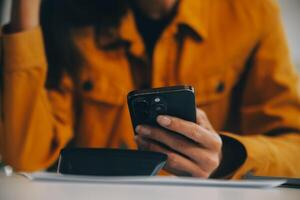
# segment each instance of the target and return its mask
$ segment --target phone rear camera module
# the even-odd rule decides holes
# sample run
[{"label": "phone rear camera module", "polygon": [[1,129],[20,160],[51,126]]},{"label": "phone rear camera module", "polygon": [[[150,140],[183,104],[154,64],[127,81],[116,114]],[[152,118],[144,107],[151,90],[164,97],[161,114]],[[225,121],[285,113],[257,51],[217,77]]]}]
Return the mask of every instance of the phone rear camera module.
[{"label": "phone rear camera module", "polygon": [[137,119],[144,120],[146,120],[149,116],[149,104],[146,100],[142,99],[141,100],[137,100],[133,103],[134,109],[134,113]]}]

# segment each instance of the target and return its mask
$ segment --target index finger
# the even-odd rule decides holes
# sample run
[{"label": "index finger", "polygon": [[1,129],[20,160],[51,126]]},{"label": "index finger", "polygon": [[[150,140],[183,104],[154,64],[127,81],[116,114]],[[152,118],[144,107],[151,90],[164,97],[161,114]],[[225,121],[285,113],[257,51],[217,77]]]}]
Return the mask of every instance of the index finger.
[{"label": "index finger", "polygon": [[181,119],[174,117],[163,115],[161,115],[157,117],[157,122],[163,127],[167,129],[178,133],[188,138],[201,145],[210,149],[222,148],[221,147],[221,143],[222,143],[220,138],[217,134],[212,132],[201,126],[195,123]]}]

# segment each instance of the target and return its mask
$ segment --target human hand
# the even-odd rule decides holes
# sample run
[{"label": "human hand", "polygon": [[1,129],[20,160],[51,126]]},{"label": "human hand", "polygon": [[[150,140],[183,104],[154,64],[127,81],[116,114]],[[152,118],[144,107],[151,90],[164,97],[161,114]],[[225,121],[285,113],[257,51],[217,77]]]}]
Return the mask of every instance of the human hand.
[{"label": "human hand", "polygon": [[157,122],[164,128],[152,127],[144,125],[138,125],[135,130],[138,134],[136,137],[136,141],[140,149],[154,151],[164,153],[168,155],[168,159],[166,164],[165,169],[173,174],[181,176],[186,175],[197,177],[208,178],[220,164],[222,153],[222,140],[210,123],[204,111],[197,109],[197,122],[195,123],[183,120],[175,117],[167,116],[157,116]]}]

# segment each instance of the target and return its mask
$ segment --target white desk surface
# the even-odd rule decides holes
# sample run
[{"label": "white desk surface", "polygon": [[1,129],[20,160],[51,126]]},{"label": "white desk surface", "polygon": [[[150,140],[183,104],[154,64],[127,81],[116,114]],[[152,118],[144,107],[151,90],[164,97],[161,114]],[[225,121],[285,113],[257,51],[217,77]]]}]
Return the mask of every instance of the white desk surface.
[{"label": "white desk surface", "polygon": [[261,200],[300,200],[300,189],[276,188],[265,189],[235,188],[229,188],[189,186],[178,186],[156,185],[137,185],[90,183],[53,182],[33,182],[23,177],[16,175],[7,178],[3,173],[0,173],[0,200],[54,200],[67,199],[78,200],[82,199],[86,200],[99,199],[111,200],[116,199],[129,200],[139,200],[143,199],[156,200],[177,200],[181,199],[188,200],[192,199],[223,200]]}]

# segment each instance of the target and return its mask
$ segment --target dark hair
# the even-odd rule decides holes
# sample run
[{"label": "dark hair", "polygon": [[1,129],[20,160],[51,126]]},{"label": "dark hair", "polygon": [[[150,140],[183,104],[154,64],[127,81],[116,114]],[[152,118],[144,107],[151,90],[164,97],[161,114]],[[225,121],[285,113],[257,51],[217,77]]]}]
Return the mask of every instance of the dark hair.
[{"label": "dark hair", "polygon": [[110,34],[110,30],[118,26],[122,17],[127,11],[127,0],[43,0],[41,10],[41,20],[48,63],[48,74],[46,87],[52,89],[59,89],[63,73],[67,73],[70,76],[75,84],[79,81],[79,76],[82,64],[82,60],[72,41],[71,34],[71,29],[87,26],[95,26],[99,37]]}]

